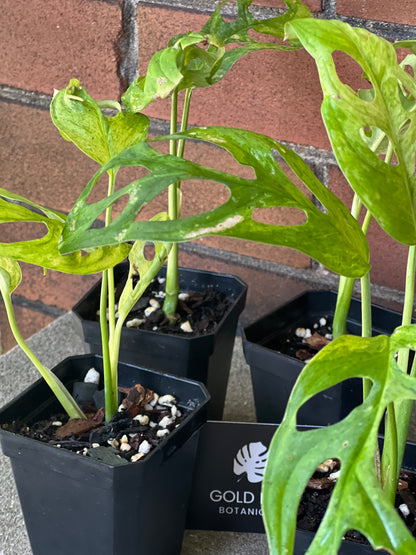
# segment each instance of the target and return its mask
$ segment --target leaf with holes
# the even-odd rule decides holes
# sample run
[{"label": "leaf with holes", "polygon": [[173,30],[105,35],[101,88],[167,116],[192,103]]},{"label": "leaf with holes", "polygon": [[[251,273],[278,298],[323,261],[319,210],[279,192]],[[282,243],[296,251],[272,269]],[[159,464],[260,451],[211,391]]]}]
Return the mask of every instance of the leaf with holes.
[{"label": "leaf with holes", "polygon": [[234,459],[233,466],[233,472],[238,476],[246,474],[247,480],[251,483],[257,483],[262,481],[266,464],[268,452],[267,448],[260,442],[252,442],[243,446],[237,453]]},{"label": "leaf with holes", "polygon": [[[354,190],[382,228],[396,240],[408,245],[416,244],[415,161],[416,129],[416,113],[414,109],[416,96],[416,83],[412,76],[398,63],[395,48],[391,43],[363,29],[351,27],[344,22],[304,19],[291,22],[285,27],[290,37],[296,36],[317,63],[323,93],[322,114],[334,152],[341,169]],[[334,51],[341,51],[358,63],[371,87],[365,96],[355,93],[350,86],[340,80],[333,57]],[[383,157],[378,155],[377,145],[381,139],[381,134],[385,135],[390,142],[393,159],[397,164],[387,163]],[[411,107],[403,101],[403,89],[413,100]]]},{"label": "leaf with holes", "polygon": [[18,222],[23,225],[37,222],[45,225],[45,233],[42,237],[23,241],[17,241],[13,243],[0,243],[0,256],[11,258],[46,268],[67,273],[82,274],[90,274],[99,272],[120,262],[129,254],[130,245],[123,245],[101,246],[88,252],[82,253],[79,249],[67,256],[61,256],[58,247],[63,229],[66,221],[66,215],[41,206],[19,195],[0,189],[0,223],[14,223]]},{"label": "leaf with holes", "polygon": [[[297,0],[284,0],[288,10],[281,15],[263,21],[255,19],[248,9],[253,0],[237,0],[238,16],[231,21],[222,17],[221,11],[225,2],[220,4],[201,31],[177,35],[170,40],[167,48],[159,51],[151,58],[145,77],[141,76],[132,83],[121,99],[128,109],[138,113],[155,100],[167,98],[174,90],[190,89],[207,87],[220,81],[239,59],[251,52],[268,49],[275,50],[288,50],[299,49],[299,44],[282,44],[260,40],[255,40],[249,32],[273,36],[283,39],[285,23],[299,17],[309,17],[310,13],[307,7]],[[226,44],[240,45],[226,51]]]},{"label": "leaf with holes", "polygon": [[[161,154],[145,143],[140,143],[127,149],[99,170],[83,192],[68,217],[61,245],[61,253],[125,241],[145,240],[165,242],[187,241],[208,235],[229,236],[293,248],[305,253],[337,273],[358,278],[368,271],[368,244],[357,222],[338,198],[321,183],[302,159],[291,150],[272,139],[249,131],[218,127],[195,129],[175,136],[208,141],[227,150],[239,163],[254,168],[256,179],[247,179],[209,168],[173,156]],[[191,179],[214,180],[226,186],[230,192],[229,199],[216,208],[200,214],[171,221],[135,221],[139,210],[170,184]],[[102,173],[113,167],[134,166],[145,166],[151,173],[96,203],[88,203],[89,196]],[[296,225],[284,225],[263,223],[256,220],[253,213],[256,208],[268,208],[277,206],[297,208],[305,214],[306,222]],[[94,229],[93,224],[104,210],[124,195],[128,195],[129,199],[124,209],[113,222],[104,229]],[[325,208],[325,213],[316,207],[307,195],[303,194],[275,160],[276,152]]]},{"label": "leaf with holes", "polygon": [[[377,477],[374,461],[378,442],[379,425],[387,405],[405,399],[416,399],[416,379],[401,372],[395,360],[396,351],[401,348],[416,349],[416,325],[398,327],[389,339],[386,335],[369,338],[342,336],[327,346],[306,365],[292,391],[283,421],[271,442],[263,483],[262,498],[263,515],[272,554],[293,553],[293,548],[298,504],[308,481],[319,464],[330,458],[338,458],[341,462],[340,474],[324,517],[308,551],[308,555],[336,555],[345,532],[351,529],[358,530],[367,537],[374,549],[385,549],[397,555],[405,555],[416,552],[416,542],[382,490]],[[341,421],[328,427],[299,432],[296,427],[297,410],[315,395],[349,378],[368,378],[373,384],[367,399]]]}]

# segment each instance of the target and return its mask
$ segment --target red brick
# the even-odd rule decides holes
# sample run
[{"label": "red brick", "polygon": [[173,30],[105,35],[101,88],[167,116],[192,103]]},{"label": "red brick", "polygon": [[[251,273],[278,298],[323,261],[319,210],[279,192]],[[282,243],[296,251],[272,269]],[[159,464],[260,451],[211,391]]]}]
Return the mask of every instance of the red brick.
[{"label": "red brick", "polygon": [[[224,125],[251,129],[286,141],[328,148],[328,142],[320,114],[322,95],[314,62],[305,51],[285,52],[267,51],[251,54],[238,62],[222,81],[210,88],[196,90],[193,95],[190,117],[190,123],[197,125]],[[150,57],[158,50],[165,47],[169,38],[175,34],[201,28],[207,17],[190,13],[184,14],[179,11],[143,7],[139,6],[138,17],[140,50],[139,59],[140,74],[145,74]],[[169,120],[170,103],[166,101],[159,101],[151,104],[146,111],[150,116]]]},{"label": "red brick", "polygon": [[66,86],[71,78],[78,78],[91,94],[98,99],[116,98],[119,93],[115,44],[120,29],[121,15],[119,6],[99,1],[65,0],[33,0],[29,2],[17,2],[13,0],[3,0],[0,28],[2,59],[0,67],[0,82],[15,87],[52,94],[54,88],[60,89]]},{"label": "red brick", "polygon": [[13,192],[27,197],[36,202],[65,212],[69,211],[83,189],[99,167],[97,163],[88,158],[72,144],[63,139],[52,122],[48,111],[0,102],[0,157],[2,161],[3,175],[2,187]]},{"label": "red brick", "polygon": [[79,300],[100,277],[99,274],[83,276],[72,275],[54,271],[48,271],[44,276],[42,268],[36,266],[25,264],[21,264],[22,268],[23,278],[16,293],[34,302],[39,302],[51,307],[67,311]]},{"label": "red brick", "polygon": [[[370,226],[367,237],[370,247],[370,263],[372,267],[370,275],[372,283],[389,287],[399,290],[404,290],[405,282],[406,265],[408,248],[396,242],[382,230],[373,218]],[[330,170],[330,189],[350,208],[353,196],[352,190],[339,170],[335,168]]]},{"label": "red brick", "polygon": [[399,23],[411,25],[416,25],[416,20],[415,5],[413,0],[405,0],[400,3],[400,10],[397,4],[388,0],[337,0],[337,13],[341,15],[380,21],[395,23]]},{"label": "red brick", "polygon": [[[49,324],[55,319],[53,317],[21,306],[15,305],[14,310],[19,329],[24,339],[27,339],[35,333],[36,333]],[[0,306],[0,354],[4,354],[17,344],[10,329],[5,311],[4,306]]]},{"label": "red brick", "polygon": [[[82,190],[98,167],[96,163],[90,160],[73,145],[62,139],[52,123],[48,112],[15,105],[0,103],[0,116],[2,120],[2,126],[0,130],[0,152],[3,162],[4,188],[47,206],[68,212]],[[256,244],[251,242],[222,238],[208,238],[198,242],[219,248],[298,267],[305,267],[309,265],[309,258],[289,249]],[[219,184],[190,182],[183,185],[183,215],[190,215],[211,209],[227,199],[229,190]],[[200,164],[249,177],[253,175],[253,171],[236,163],[224,150],[201,143],[188,143],[186,150],[187,157]],[[2,241],[9,242],[43,236],[44,230],[42,224],[12,224],[0,224]],[[273,213],[267,211],[268,222],[299,223],[298,215],[287,209]],[[167,209],[166,194],[163,194],[142,211],[141,219],[145,218]],[[128,168],[120,171],[118,182],[119,186],[127,184],[140,175],[140,170]],[[105,194],[103,188],[98,188],[92,199],[98,199]],[[166,151],[167,144],[160,147]],[[107,186],[104,178],[103,185]]]},{"label": "red brick", "polygon": [[265,272],[259,269],[249,268],[244,267],[228,262],[224,262],[200,255],[186,252],[180,251],[179,261],[181,266],[189,267],[234,275],[240,278],[248,285],[247,300],[245,309],[240,318],[240,324],[244,326],[273,310],[304,291],[313,288],[311,285],[294,278]]}]

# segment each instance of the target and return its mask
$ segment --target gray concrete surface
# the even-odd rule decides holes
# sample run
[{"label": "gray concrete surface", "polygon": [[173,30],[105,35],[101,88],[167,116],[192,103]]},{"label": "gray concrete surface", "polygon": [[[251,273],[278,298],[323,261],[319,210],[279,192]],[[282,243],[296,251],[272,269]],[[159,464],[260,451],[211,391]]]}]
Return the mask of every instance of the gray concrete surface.
[{"label": "gray concrete surface", "polygon": [[[0,452],[0,555],[32,555],[9,462]],[[182,555],[264,555],[268,553],[266,538],[264,534],[246,534],[227,532],[201,531],[190,530],[185,532],[182,551]],[[45,365],[52,367],[68,356],[87,352],[86,345],[73,333],[72,316],[68,313],[55,321],[28,341],[33,350]],[[241,339],[237,338],[235,346],[224,414],[224,420],[233,421],[255,421],[254,405],[249,370],[242,352]],[[0,357],[0,406],[4,405],[38,378],[37,372],[19,348],[15,348]]]}]

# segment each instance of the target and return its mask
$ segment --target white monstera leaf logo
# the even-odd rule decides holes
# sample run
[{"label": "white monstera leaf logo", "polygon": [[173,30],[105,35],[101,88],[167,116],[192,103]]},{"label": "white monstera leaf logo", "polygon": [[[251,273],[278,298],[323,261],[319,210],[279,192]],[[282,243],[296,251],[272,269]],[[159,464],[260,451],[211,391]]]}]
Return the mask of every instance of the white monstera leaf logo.
[{"label": "white monstera leaf logo", "polygon": [[234,459],[233,468],[234,473],[238,476],[243,475],[245,472],[250,483],[257,483],[262,481],[268,454],[268,449],[260,442],[251,442],[251,443],[244,445],[237,453]]}]

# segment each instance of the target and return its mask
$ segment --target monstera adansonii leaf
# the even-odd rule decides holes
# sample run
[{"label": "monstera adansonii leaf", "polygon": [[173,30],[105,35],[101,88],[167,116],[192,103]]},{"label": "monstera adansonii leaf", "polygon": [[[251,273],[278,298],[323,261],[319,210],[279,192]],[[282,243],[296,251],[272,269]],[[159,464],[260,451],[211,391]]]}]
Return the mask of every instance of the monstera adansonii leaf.
[{"label": "monstera adansonii leaf", "polygon": [[0,188],[0,223],[17,223],[21,224],[38,222],[45,225],[45,234],[39,238],[11,243],[0,243],[0,256],[34,264],[45,268],[73,274],[88,274],[97,273],[122,261],[128,254],[131,247],[126,245],[101,246],[88,252],[83,253],[78,250],[66,256],[61,255],[58,248],[59,241],[66,222],[66,215],[61,213],[41,206],[23,197]]},{"label": "monstera adansonii leaf", "polygon": [[[130,111],[139,112],[155,100],[168,97],[175,89],[180,90],[206,87],[214,84],[221,80],[237,61],[248,53],[266,49],[279,50],[291,50],[300,48],[297,40],[295,45],[264,41],[264,35],[280,38],[284,38],[284,24],[296,18],[311,16],[308,8],[298,0],[283,0],[288,10],[281,15],[265,20],[256,20],[249,10],[253,0],[237,0],[238,14],[233,20],[224,19],[221,12],[225,1],[219,5],[201,31],[177,35],[170,40],[168,47],[155,53],[149,63],[146,76],[142,76],[133,82],[122,98],[124,104]],[[227,44],[234,44],[233,48],[225,49]]]},{"label": "monstera adansonii leaf", "polygon": [[[245,179],[169,155],[161,154],[144,142],[126,149],[99,170],[78,199],[68,217],[60,249],[62,253],[126,241],[144,240],[166,242],[187,241],[208,235],[217,235],[234,237],[293,248],[305,253],[337,273],[352,277],[360,277],[368,271],[368,244],[359,226],[343,204],[320,182],[302,159],[288,148],[268,137],[244,130],[215,127],[196,129],[174,136],[205,140],[226,149],[240,164],[253,167],[256,179]],[[228,187],[230,195],[228,200],[210,211],[168,222],[148,221],[135,221],[139,210],[170,184],[191,179],[214,180]],[[101,174],[112,167],[135,166],[141,165],[150,170],[149,174],[93,204],[88,204],[88,197]],[[297,225],[266,224],[256,220],[253,213],[256,208],[268,208],[276,206],[296,208],[303,212],[306,222]],[[91,226],[105,209],[124,195],[128,195],[128,201],[120,214],[104,229],[95,229]],[[307,196],[300,191],[276,162],[275,153],[279,154],[288,166],[325,208],[325,212],[320,210]]]},{"label": "monstera adansonii leaf", "polygon": [[[292,553],[296,522],[297,506],[308,481],[319,464],[330,458],[338,458],[341,462],[341,470],[326,513],[308,551],[308,555],[336,555],[344,534],[352,528],[364,534],[375,549],[383,548],[396,555],[405,555],[416,552],[416,542],[380,487],[375,466],[375,458],[379,425],[388,404],[405,399],[416,399],[416,379],[400,371],[394,357],[399,348],[416,348],[416,325],[398,327],[391,337],[381,336],[366,338],[345,335],[330,343],[306,365],[293,389],[284,418],[271,443],[263,484],[262,499],[264,519],[272,554]],[[328,427],[303,431],[296,429],[297,411],[308,399],[344,380],[357,377],[371,379],[372,387],[366,400],[341,421]]]},{"label": "monstera adansonii leaf", "polygon": [[[304,19],[291,22],[286,27],[288,36],[296,36],[316,61],[324,97],[322,108],[322,116],[337,160],[342,171],[359,197],[384,230],[399,242],[409,245],[416,244],[415,160],[416,148],[416,112],[415,107],[416,83],[412,76],[398,63],[395,48],[391,43],[363,29],[353,28],[344,22]],[[369,89],[356,92],[340,78],[333,55],[336,51],[346,54],[360,66],[369,85]],[[395,164],[386,163],[377,148],[377,143],[382,140],[384,135],[390,143]]]},{"label": "monstera adansonii leaf", "polygon": [[106,164],[109,160],[127,147],[146,138],[149,125],[149,120],[145,115],[132,113],[126,110],[121,110],[114,116],[107,116],[103,114],[100,104],[93,99],[77,79],[71,79],[67,87],[55,93],[51,103],[50,110],[52,121],[66,140],[73,143],[83,152],[101,165]]}]

